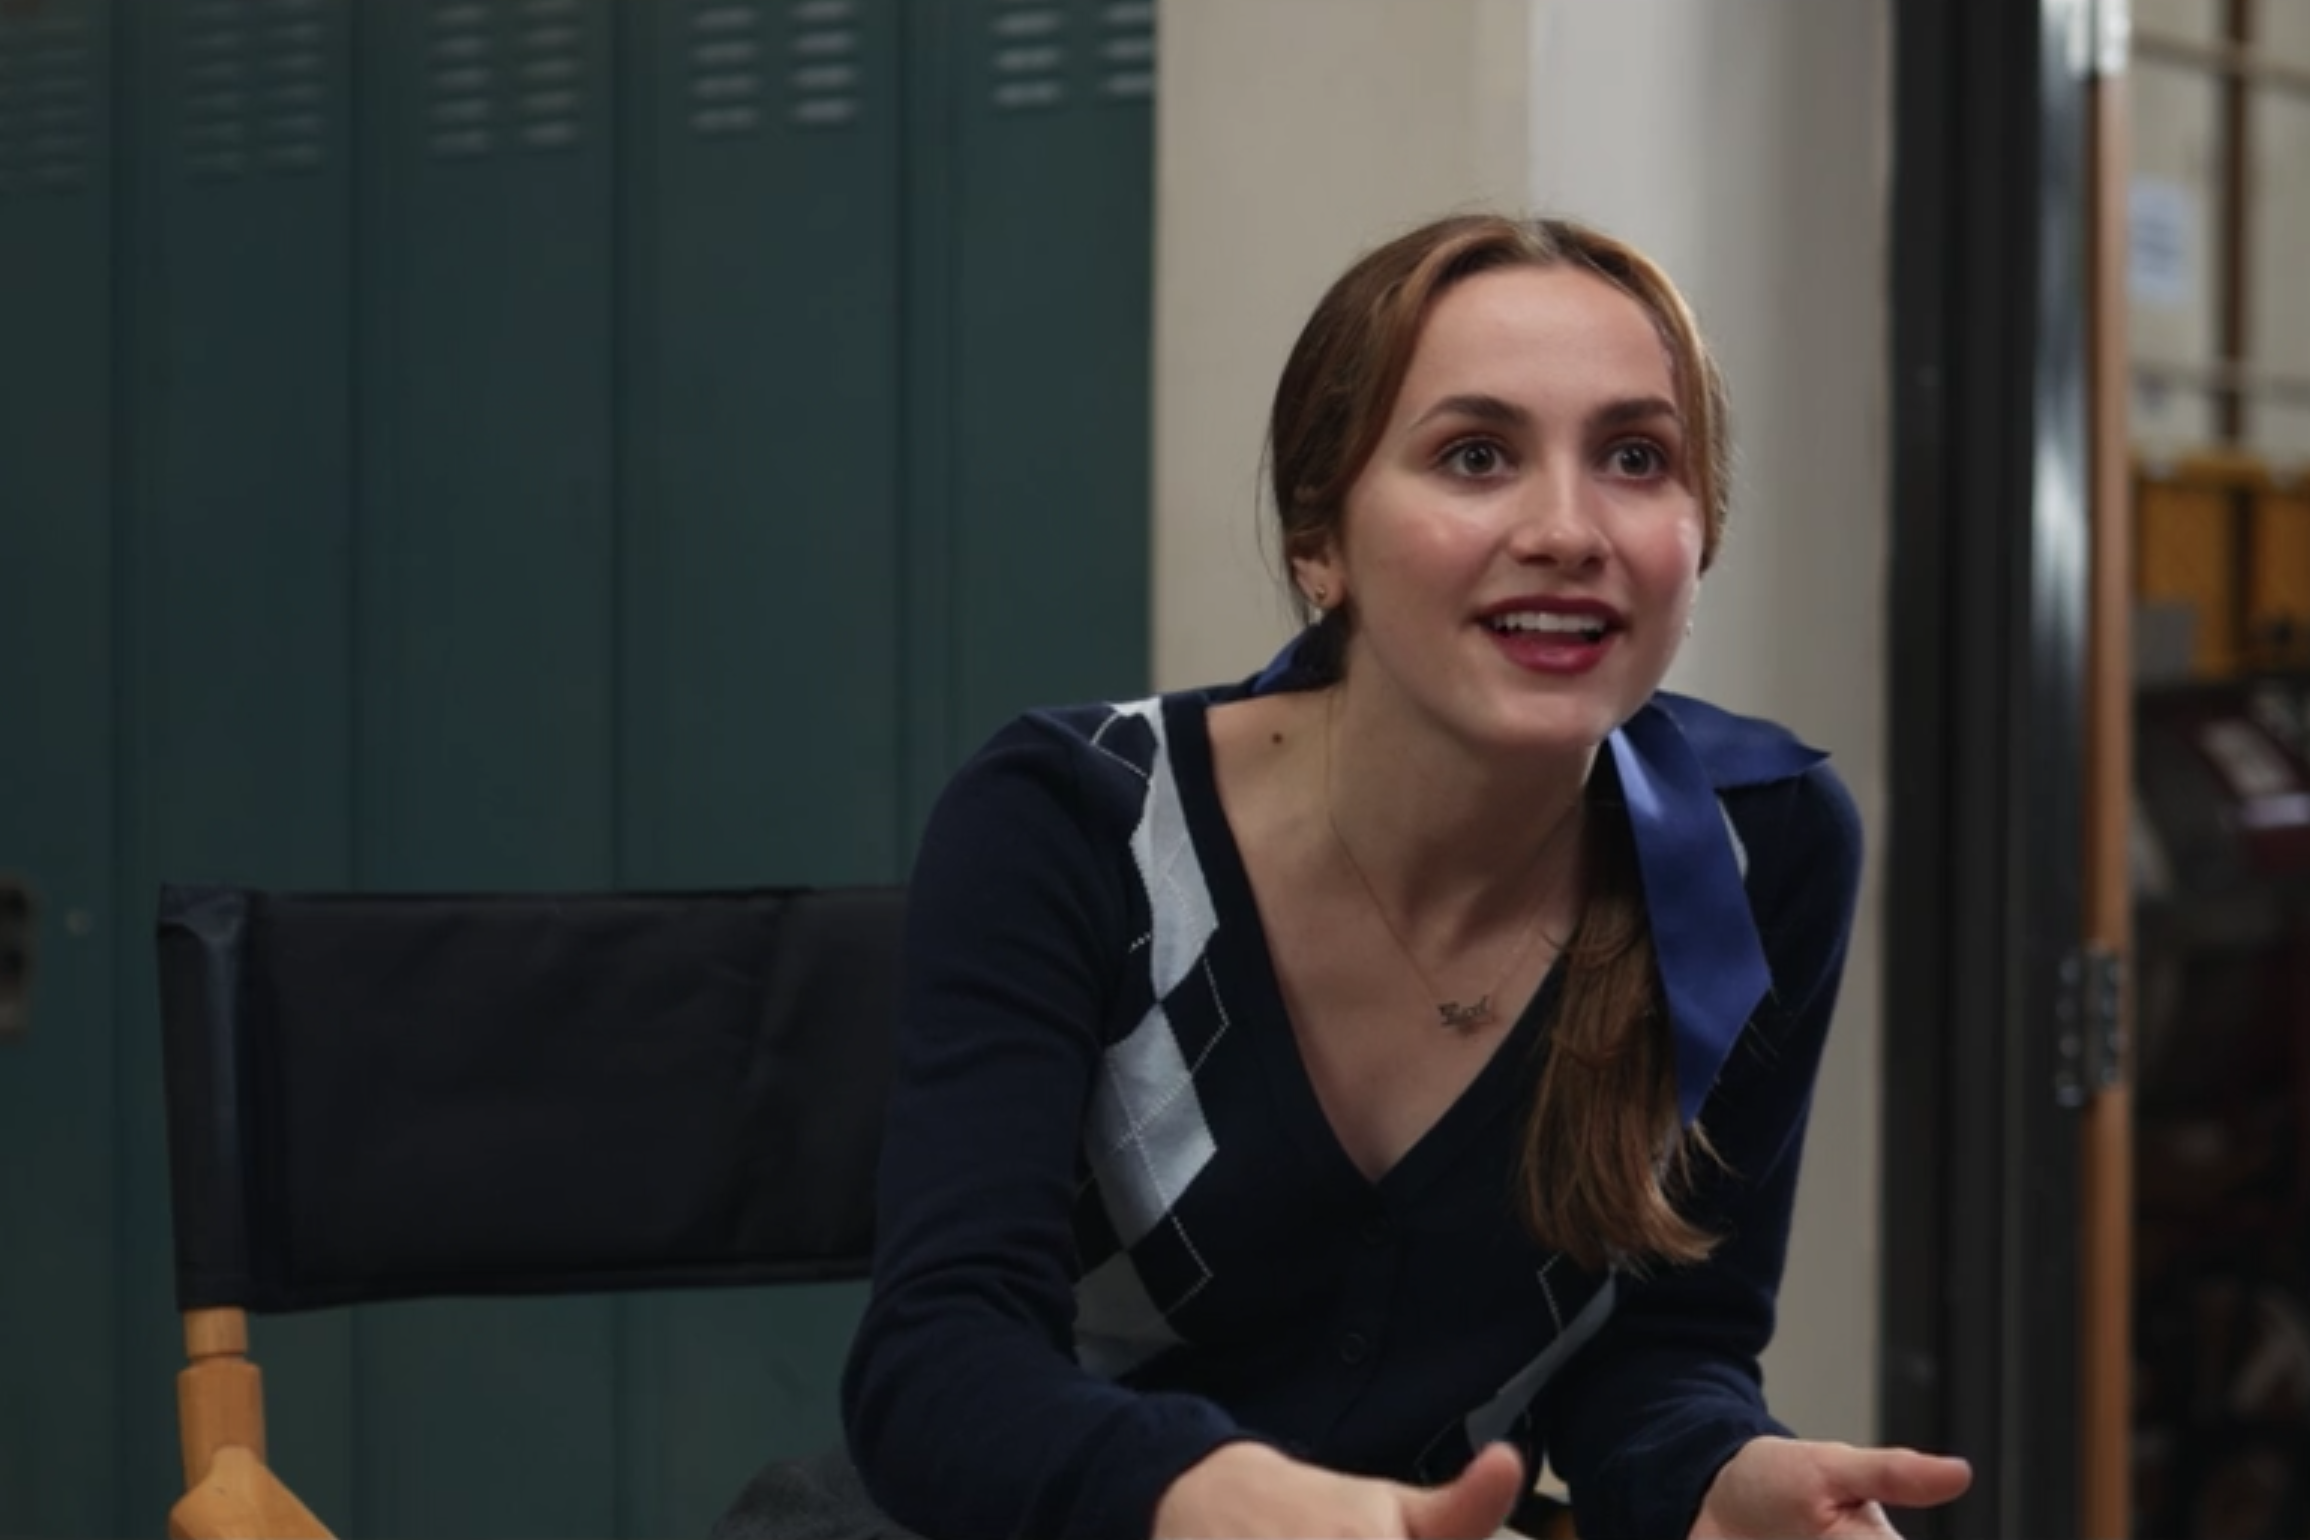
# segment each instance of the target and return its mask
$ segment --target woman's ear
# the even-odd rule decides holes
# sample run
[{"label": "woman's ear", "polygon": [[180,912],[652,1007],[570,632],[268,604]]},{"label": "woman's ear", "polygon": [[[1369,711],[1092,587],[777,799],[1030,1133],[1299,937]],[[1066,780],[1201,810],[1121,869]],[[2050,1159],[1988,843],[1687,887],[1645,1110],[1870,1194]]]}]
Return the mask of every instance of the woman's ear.
[{"label": "woman's ear", "polygon": [[1326,551],[1293,558],[1292,564],[1293,581],[1303,597],[1319,614],[1331,612],[1347,599],[1344,572],[1331,551]]}]

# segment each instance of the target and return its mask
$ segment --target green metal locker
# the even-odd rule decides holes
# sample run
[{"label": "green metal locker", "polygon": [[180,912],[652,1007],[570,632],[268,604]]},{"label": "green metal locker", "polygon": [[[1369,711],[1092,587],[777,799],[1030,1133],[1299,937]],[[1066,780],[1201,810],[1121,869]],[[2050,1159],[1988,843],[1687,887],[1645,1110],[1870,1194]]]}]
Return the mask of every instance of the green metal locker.
[{"label": "green metal locker", "polygon": [[[355,573],[351,515],[352,183],[346,18],[340,7],[187,0],[179,5],[114,7],[121,40],[119,307],[122,412],[118,423],[116,757],[120,891],[113,923],[120,993],[112,1024],[118,1059],[120,1413],[111,1523],[122,1533],[149,1532],[180,1481],[172,1398],[150,1394],[183,1350],[174,1312],[151,932],[151,895],[162,878],[192,873],[278,885],[338,886],[354,878],[354,741],[348,596]],[[327,1421],[343,1402],[343,1323],[297,1323],[261,1339],[279,1364],[274,1390]],[[293,1458],[304,1428],[292,1417],[280,1425]],[[301,1458],[324,1491],[329,1468]]]},{"label": "green metal locker", "polygon": [[[8,0],[0,8],[0,664],[0,883],[23,876],[40,897],[32,1029],[0,1049],[0,1355],[33,1371],[0,1379],[0,1534],[156,1534],[178,1485],[171,1378],[182,1360],[173,1307],[150,941],[152,892],[164,876],[304,886],[558,888],[875,880],[902,876],[922,808],[957,760],[1003,716],[1031,703],[1144,690],[1152,7],[950,0]],[[850,1287],[536,1302],[433,1302],[255,1323],[278,1468],[344,1535],[696,1534],[762,1459],[834,1438],[833,1383],[861,1295]]]},{"label": "green metal locker", "polygon": [[0,5],[0,884],[29,888],[33,915],[24,961],[22,1036],[0,1037],[0,1364],[0,1534],[89,1533],[108,1525],[114,1430],[124,1388],[117,1340],[116,1077],[112,1027],[117,876],[113,829],[114,412],[112,29],[104,6],[84,0],[28,12]]},{"label": "green metal locker", "polygon": [[[902,873],[898,759],[908,720],[900,638],[909,622],[895,587],[901,544],[901,15],[895,0],[698,0],[625,9],[620,324],[620,883],[643,887],[886,880]],[[624,1303],[622,1534],[699,1534],[764,1458],[833,1441],[833,1383],[861,1301],[856,1287],[827,1287],[640,1297]]]},{"label": "green metal locker", "polygon": [[951,269],[955,378],[951,493],[956,503],[952,689],[962,736],[972,743],[1019,708],[1022,690],[1065,699],[1100,699],[1147,673],[1147,513],[1152,200],[1148,182],[1121,169],[1152,166],[1152,4],[1096,1],[981,3],[958,8],[974,25],[953,45],[955,190],[943,243]]},{"label": "green metal locker", "polygon": [[[610,0],[429,0],[358,6],[359,216],[357,701],[357,884],[377,888],[602,888],[616,880],[615,291],[616,149]],[[427,1302],[362,1310],[353,1331],[352,1518],[363,1533],[509,1537],[599,1533],[612,1522],[617,1485],[617,1305],[609,1300]]]},{"label": "green metal locker", "polygon": [[936,733],[914,761],[918,802],[926,802],[959,757],[1025,704],[1115,698],[1148,677],[1148,517],[1155,8],[1151,0],[957,0],[916,5],[917,128],[909,143],[910,349],[910,601],[938,622],[916,641],[915,673],[933,684],[915,704]]}]

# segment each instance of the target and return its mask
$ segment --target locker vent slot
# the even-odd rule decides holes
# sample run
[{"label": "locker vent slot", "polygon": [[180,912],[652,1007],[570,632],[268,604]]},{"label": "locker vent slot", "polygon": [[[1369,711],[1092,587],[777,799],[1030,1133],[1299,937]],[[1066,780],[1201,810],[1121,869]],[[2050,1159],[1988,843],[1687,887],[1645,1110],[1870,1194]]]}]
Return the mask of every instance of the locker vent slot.
[{"label": "locker vent slot", "polygon": [[499,149],[554,152],[579,143],[586,106],[587,9],[581,0],[437,0],[431,11],[425,58],[429,87],[424,119],[428,145],[436,157],[455,159],[485,156]]},{"label": "locker vent slot", "polygon": [[1152,0],[1127,0],[1104,5],[1101,14],[1102,37],[1099,47],[1099,94],[1110,99],[1141,100],[1153,97],[1156,75],[1155,5]]},{"label": "locker vent slot", "polygon": [[701,0],[690,14],[690,120],[693,132],[708,138],[752,134],[762,122],[762,82],[766,59],[758,0]]},{"label": "locker vent slot", "polygon": [[579,0],[519,0],[513,19],[514,38],[510,118],[520,145],[527,150],[561,150],[579,141],[584,105],[585,16]]},{"label": "locker vent slot", "polygon": [[196,178],[235,179],[248,172],[251,146],[249,98],[255,84],[249,58],[249,32],[253,19],[242,0],[203,0],[185,7],[181,44],[185,86],[181,132],[187,167]]},{"label": "locker vent slot", "polygon": [[257,155],[263,170],[294,175],[315,170],[325,164],[328,129],[326,83],[331,51],[320,0],[275,0],[258,7],[253,41],[257,49],[254,90]]},{"label": "locker vent slot", "polygon": [[1066,101],[1065,73],[1067,64],[1066,14],[1059,4],[1010,2],[995,7],[989,22],[993,72],[992,101],[997,110],[1016,111],[1056,108]]},{"label": "locker vent slot", "polygon": [[424,117],[428,148],[437,158],[460,159],[487,155],[495,146],[496,89],[498,72],[492,0],[451,0],[433,5],[424,49],[428,88]]},{"label": "locker vent slot", "polygon": [[856,0],[793,0],[789,7],[789,120],[797,126],[807,128],[839,127],[854,121],[862,107],[858,93],[860,40]]},{"label": "locker vent slot", "polygon": [[85,186],[96,128],[93,91],[94,51],[86,20],[72,7],[27,11],[0,6],[0,198],[38,193],[73,191]]}]

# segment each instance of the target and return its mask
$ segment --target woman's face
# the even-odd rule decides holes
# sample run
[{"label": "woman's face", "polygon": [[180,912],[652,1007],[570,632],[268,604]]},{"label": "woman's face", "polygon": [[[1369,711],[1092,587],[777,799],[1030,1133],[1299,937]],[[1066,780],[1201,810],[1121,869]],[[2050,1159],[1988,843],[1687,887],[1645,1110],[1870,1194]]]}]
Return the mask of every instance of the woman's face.
[{"label": "woman's face", "polygon": [[1705,522],[1688,473],[1690,453],[1666,348],[1641,305],[1601,279],[1575,268],[1507,268],[1462,280],[1434,304],[1381,440],[1348,495],[1340,532],[1327,549],[1295,563],[1303,588],[1353,600],[1357,617],[1345,664],[1351,691],[1380,690],[1445,732],[1481,747],[1591,749],[1637,710],[1662,681],[1685,631],[1698,583]]}]

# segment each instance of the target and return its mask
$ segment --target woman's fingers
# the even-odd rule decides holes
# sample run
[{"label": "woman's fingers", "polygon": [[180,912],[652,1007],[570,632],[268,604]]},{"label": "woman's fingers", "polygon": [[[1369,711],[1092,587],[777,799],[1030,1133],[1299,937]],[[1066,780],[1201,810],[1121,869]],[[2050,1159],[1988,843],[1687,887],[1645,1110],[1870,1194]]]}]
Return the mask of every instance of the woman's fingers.
[{"label": "woman's fingers", "polygon": [[1837,1448],[1823,1451],[1824,1472],[1846,1497],[1854,1502],[1873,1501],[1901,1508],[1925,1508],[1947,1503],[1962,1495],[1971,1486],[1971,1466],[1961,1458],[1931,1455],[1905,1448]]},{"label": "woman's fingers", "polygon": [[1407,1492],[1403,1510],[1411,1540],[1486,1540],[1503,1529],[1526,1483],[1523,1459],[1508,1445],[1495,1443],[1480,1451],[1456,1479],[1441,1487]]}]

